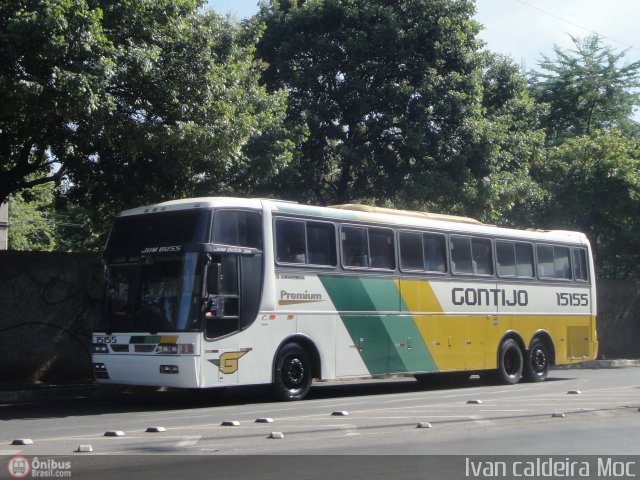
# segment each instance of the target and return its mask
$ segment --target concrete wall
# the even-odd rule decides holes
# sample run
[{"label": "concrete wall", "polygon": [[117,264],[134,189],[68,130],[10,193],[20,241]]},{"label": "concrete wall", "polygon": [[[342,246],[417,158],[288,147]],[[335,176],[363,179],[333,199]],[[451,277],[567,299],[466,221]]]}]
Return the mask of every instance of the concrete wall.
[{"label": "concrete wall", "polygon": [[[102,291],[102,271],[99,255],[30,252],[0,251],[0,382],[73,382],[90,381],[92,377],[90,362],[90,334],[99,315]],[[640,284],[631,282],[599,281],[598,286],[599,317],[598,330],[601,358],[640,358]]]},{"label": "concrete wall", "polygon": [[0,205],[0,250],[7,250],[8,246],[8,203],[4,203]]},{"label": "concrete wall", "polygon": [[598,291],[598,322],[597,327],[599,343],[599,358],[613,359],[618,358],[640,358],[640,282],[629,282],[605,280],[600,280],[597,285]]},{"label": "concrete wall", "polygon": [[0,382],[63,382],[82,381],[92,378],[90,363],[90,333],[99,312],[102,289],[102,271],[98,255],[32,252],[0,251]]}]

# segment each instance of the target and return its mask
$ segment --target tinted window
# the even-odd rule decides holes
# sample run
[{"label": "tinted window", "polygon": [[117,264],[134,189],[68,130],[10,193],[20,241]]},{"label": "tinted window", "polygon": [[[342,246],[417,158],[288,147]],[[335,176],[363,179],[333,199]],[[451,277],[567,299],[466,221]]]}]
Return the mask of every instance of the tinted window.
[{"label": "tinted window", "polygon": [[573,253],[574,275],[575,279],[579,281],[588,281],[587,256],[586,250],[582,249],[573,249]]},{"label": "tinted window", "polygon": [[369,238],[370,260],[370,266],[373,268],[395,269],[395,251],[393,231],[384,229],[369,229],[368,232]]},{"label": "tinted window", "polygon": [[262,222],[260,213],[256,212],[237,211],[227,210],[218,210],[214,216],[212,243],[262,249]]},{"label": "tinted window", "polygon": [[307,222],[306,227],[307,233],[308,264],[318,265],[335,266],[336,262],[335,228],[333,224],[312,222]]},{"label": "tinted window", "polygon": [[519,277],[528,277],[530,278],[534,276],[534,271],[533,248],[532,244],[524,243],[515,243],[516,263],[516,275]]},{"label": "tinted window", "polygon": [[208,241],[208,233],[210,214],[209,210],[197,209],[199,210],[176,211],[121,217],[116,218],[106,246],[107,251],[114,249],[140,250],[146,247],[183,245],[190,243],[204,243]]},{"label": "tinted window", "polygon": [[401,232],[399,236],[400,248],[400,265],[403,270],[424,270],[422,234]]},{"label": "tinted window", "polygon": [[372,228],[343,226],[341,235],[342,245],[343,265],[350,267],[365,267],[395,270],[395,254],[394,235],[392,230]]},{"label": "tinted window", "polygon": [[299,220],[286,220],[278,219],[276,223],[276,259],[278,263],[289,263],[328,266],[336,266],[335,228],[333,224],[321,222],[310,222]]},{"label": "tinted window", "polygon": [[533,253],[531,244],[519,242],[514,242],[496,241],[496,250],[498,275],[502,277],[525,277],[529,278],[533,277]]},{"label": "tinted window", "polygon": [[451,237],[450,246],[451,244],[451,264],[453,273],[464,274],[492,275],[493,271],[491,245],[491,241],[486,239],[461,237]]},{"label": "tinted window", "polygon": [[547,278],[572,279],[569,251],[568,247],[540,245],[537,247],[538,263],[538,269],[540,277]]},{"label": "tinted window", "polygon": [[491,240],[473,238],[472,241],[472,257],[473,273],[480,275],[493,275],[493,267],[491,247]]},{"label": "tinted window", "polygon": [[498,275],[502,277],[507,277],[516,276],[516,269],[515,246],[514,242],[500,242],[496,242],[497,270]]},{"label": "tinted window", "polygon": [[472,265],[471,244],[470,238],[455,237],[451,237],[450,241],[451,257],[451,267],[452,273],[464,273],[469,274],[473,273]]},{"label": "tinted window", "polygon": [[424,256],[425,261],[424,266],[425,270],[436,272],[446,272],[446,244],[444,235],[426,234],[423,236]]},{"label": "tinted window", "polygon": [[342,227],[342,248],[343,262],[345,266],[356,267],[369,267],[369,256],[368,249],[367,230],[364,228],[350,227]]},{"label": "tinted window", "polygon": [[278,220],[276,223],[276,260],[281,263],[293,263],[302,264],[306,263],[305,221]]},{"label": "tinted window", "polygon": [[436,272],[446,272],[446,245],[444,236],[435,234],[425,234],[402,232],[400,234],[400,254],[401,268],[404,270],[416,270]]}]

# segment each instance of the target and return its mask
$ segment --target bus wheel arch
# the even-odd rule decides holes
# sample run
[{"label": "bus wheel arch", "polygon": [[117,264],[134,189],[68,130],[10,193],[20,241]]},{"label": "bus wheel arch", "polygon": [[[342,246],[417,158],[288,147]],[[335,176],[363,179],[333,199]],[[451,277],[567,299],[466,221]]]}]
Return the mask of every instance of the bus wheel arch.
[{"label": "bus wheel arch", "polygon": [[524,342],[520,336],[514,332],[509,332],[503,336],[499,346],[497,356],[497,364],[496,377],[499,382],[505,384],[517,384],[521,379],[523,374],[524,364],[524,353],[526,350]]},{"label": "bus wheel arch", "polygon": [[314,344],[308,337],[300,336],[294,336],[288,338],[281,343],[274,358],[273,365],[273,384],[274,392],[277,398],[284,401],[302,400],[309,391],[313,378],[319,376],[320,368],[319,354]]},{"label": "bus wheel arch", "polygon": [[539,331],[533,337],[525,355],[525,359],[523,375],[526,381],[535,382],[540,382],[546,380],[551,366],[555,364],[555,351],[552,339],[546,331]]}]

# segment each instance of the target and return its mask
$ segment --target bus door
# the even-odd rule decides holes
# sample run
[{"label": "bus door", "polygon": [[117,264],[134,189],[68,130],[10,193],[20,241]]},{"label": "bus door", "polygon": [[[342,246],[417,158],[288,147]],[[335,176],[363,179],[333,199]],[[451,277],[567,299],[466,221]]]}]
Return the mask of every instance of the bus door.
[{"label": "bus door", "polygon": [[[242,383],[251,382],[253,370],[249,361],[242,362],[242,358],[254,349],[257,345],[241,343],[239,333],[250,326],[255,321],[259,307],[263,275],[262,266],[262,253],[253,251],[244,255],[226,254],[213,256],[207,270],[207,302],[204,315],[205,347],[205,364],[211,364],[217,367],[215,384],[236,384],[241,379]],[[212,380],[205,375],[204,383],[209,384]],[[238,375],[244,364],[244,375]],[[213,370],[205,368],[205,372]]]},{"label": "bus door", "polygon": [[205,363],[203,385],[219,384],[230,385],[236,384],[238,380],[238,356],[237,333],[240,328],[239,264],[237,255],[214,256],[207,270],[207,290],[208,296],[204,316],[204,324],[205,342],[204,351]]}]

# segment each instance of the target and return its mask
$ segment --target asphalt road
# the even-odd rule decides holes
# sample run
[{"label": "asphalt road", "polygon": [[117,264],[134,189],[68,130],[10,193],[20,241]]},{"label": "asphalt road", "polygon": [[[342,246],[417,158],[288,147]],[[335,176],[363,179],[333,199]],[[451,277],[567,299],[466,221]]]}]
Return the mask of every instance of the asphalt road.
[{"label": "asphalt road", "polygon": [[[138,392],[0,406],[0,458],[5,461],[15,455],[34,456],[65,455],[98,471],[108,472],[115,465],[126,465],[129,471],[137,471],[135,466],[146,465],[145,472],[154,472],[152,465],[161,472],[169,465],[180,465],[183,472],[206,464],[206,458],[185,457],[184,463],[176,457],[170,461],[168,455],[408,455],[629,455],[640,456],[640,444],[637,440],[640,427],[640,366],[616,369],[586,370],[554,370],[545,383],[524,383],[513,386],[485,385],[475,378],[457,385],[445,384],[424,388],[410,378],[318,384],[313,387],[308,399],[301,402],[277,403],[261,388],[243,388],[229,391],[219,397],[195,399],[186,392]],[[303,470],[313,462],[308,456],[297,460],[287,457],[286,463]],[[377,466],[374,461],[359,464],[349,478],[359,478],[357,474]],[[16,439],[32,439],[33,445],[10,445]],[[82,445],[91,445],[92,453],[73,453]],[[146,429],[153,426],[164,427],[165,432],[147,433]],[[249,468],[255,460],[248,457],[238,462]],[[330,472],[316,470],[320,478],[331,478]],[[256,423],[257,418],[271,418],[273,423]],[[122,432],[122,436],[106,437],[107,431]],[[284,438],[268,438],[272,432],[280,432]],[[237,426],[223,426],[222,422],[238,422]],[[432,428],[417,428],[420,423],[429,423]],[[151,455],[147,457],[125,457],[121,455]],[[345,412],[349,415],[337,416],[332,412]],[[416,465],[415,474],[425,473]],[[262,467],[262,477],[269,478]],[[282,473],[274,467],[274,475]]]}]

